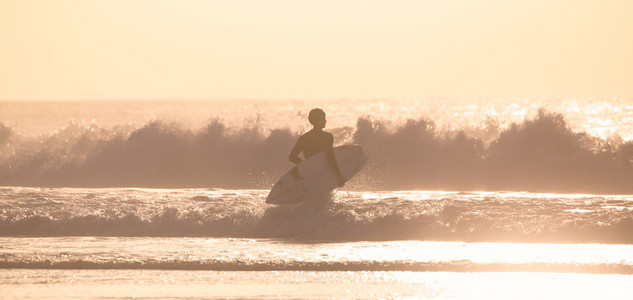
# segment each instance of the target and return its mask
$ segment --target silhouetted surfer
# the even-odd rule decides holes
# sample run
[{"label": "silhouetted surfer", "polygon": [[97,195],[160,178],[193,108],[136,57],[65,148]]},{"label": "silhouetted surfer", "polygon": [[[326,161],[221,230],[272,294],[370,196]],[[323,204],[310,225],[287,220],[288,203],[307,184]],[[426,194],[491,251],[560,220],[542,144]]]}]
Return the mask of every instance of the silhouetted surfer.
[{"label": "silhouetted surfer", "polygon": [[329,164],[336,174],[339,186],[343,186],[345,183],[345,179],[341,173],[335,158],[333,150],[333,136],[331,133],[323,131],[326,124],[326,115],[324,111],[318,108],[310,110],[308,118],[309,122],[313,125],[313,129],[302,135],[297,141],[290,153],[289,160],[296,164],[300,163],[302,160],[298,156],[302,151],[305,158],[306,159],[315,154],[325,151],[326,157]]}]

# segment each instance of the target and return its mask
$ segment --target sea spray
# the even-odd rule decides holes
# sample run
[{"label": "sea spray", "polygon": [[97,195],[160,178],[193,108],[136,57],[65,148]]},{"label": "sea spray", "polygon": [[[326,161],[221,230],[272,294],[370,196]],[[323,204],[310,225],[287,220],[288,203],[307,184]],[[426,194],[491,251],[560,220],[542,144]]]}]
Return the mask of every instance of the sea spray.
[{"label": "sea spray", "polygon": [[[633,142],[614,138],[602,139],[571,130],[562,115],[541,110],[535,116],[501,129],[489,117],[480,128],[438,129],[434,121],[426,118],[410,119],[401,124],[393,124],[367,117],[358,118],[355,128],[333,128],[337,144],[353,143],[360,144],[371,158],[367,167],[345,187],[351,190],[385,190],[408,189],[441,190],[520,190],[547,192],[633,193]],[[282,128],[265,130],[254,124],[245,127],[229,128],[216,118],[202,128],[192,129],[172,122],[152,121],[137,128],[126,126],[103,128],[94,123],[84,124],[74,122],[52,133],[36,137],[23,137],[12,132],[11,127],[2,124],[0,134],[0,185],[10,186],[89,187],[170,187],[269,188],[291,165],[286,156],[300,133]]]}]

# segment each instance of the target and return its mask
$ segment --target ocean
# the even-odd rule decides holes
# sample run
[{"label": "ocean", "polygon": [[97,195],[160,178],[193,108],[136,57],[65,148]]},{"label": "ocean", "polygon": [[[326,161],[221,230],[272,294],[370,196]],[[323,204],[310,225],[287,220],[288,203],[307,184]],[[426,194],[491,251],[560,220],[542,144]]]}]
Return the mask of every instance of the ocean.
[{"label": "ocean", "polygon": [[[0,298],[70,299],[155,298],[172,299],[243,298],[420,298],[631,299],[633,290],[633,102],[615,99],[516,99],[399,101],[346,99],[338,101],[275,101],[17,102],[0,102]],[[307,112],[316,105],[328,112],[328,128],[338,144],[361,144],[371,159],[359,174],[324,202],[281,206],[264,204],[268,192],[277,179],[292,166],[286,156],[299,134],[308,129]]]}]

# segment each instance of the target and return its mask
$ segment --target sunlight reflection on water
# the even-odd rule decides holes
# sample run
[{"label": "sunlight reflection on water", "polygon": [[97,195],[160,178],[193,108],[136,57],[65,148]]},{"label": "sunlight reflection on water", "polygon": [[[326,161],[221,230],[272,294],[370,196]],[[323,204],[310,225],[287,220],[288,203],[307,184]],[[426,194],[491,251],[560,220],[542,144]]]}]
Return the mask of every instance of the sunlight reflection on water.
[{"label": "sunlight reflection on water", "polygon": [[42,299],[90,298],[94,299],[135,298],[201,299],[216,298],[386,298],[495,299],[629,299],[633,294],[633,277],[629,275],[612,275],[545,273],[460,273],[438,272],[316,272],[294,271],[246,272],[127,270],[90,270],[86,271],[66,270],[9,270],[1,275],[3,295],[12,298],[36,297]]},{"label": "sunlight reflection on water", "polygon": [[[440,269],[452,265],[465,270],[473,265],[482,265],[494,269],[500,265],[517,269],[530,268],[534,265],[558,265],[574,267],[577,272],[582,272],[584,267],[605,266],[618,266],[631,269],[633,265],[633,245],[585,244],[498,243],[476,243],[413,241],[357,242],[320,243],[315,241],[306,243],[290,240],[266,239],[243,239],[175,238],[73,237],[53,238],[0,238],[0,266],[28,266],[44,262],[42,266],[56,268],[67,264],[89,268],[100,266],[108,268],[118,268],[112,262],[125,264],[135,268],[180,268],[206,269],[229,268],[242,269],[254,264],[263,270],[281,268],[319,269],[346,268],[372,269],[377,267],[386,270],[394,268]],[[605,268],[603,272],[612,272]]]}]

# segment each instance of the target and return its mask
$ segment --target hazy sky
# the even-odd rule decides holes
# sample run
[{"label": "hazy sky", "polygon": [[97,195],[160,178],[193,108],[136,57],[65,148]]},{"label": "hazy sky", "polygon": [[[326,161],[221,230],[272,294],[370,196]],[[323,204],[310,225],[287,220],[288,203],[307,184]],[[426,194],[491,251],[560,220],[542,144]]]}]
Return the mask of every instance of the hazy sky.
[{"label": "hazy sky", "polygon": [[125,99],[320,98],[394,98],[518,96],[633,96],[633,0],[414,0],[410,1],[340,0],[230,0],[226,1],[136,0],[0,0],[0,100]]}]

